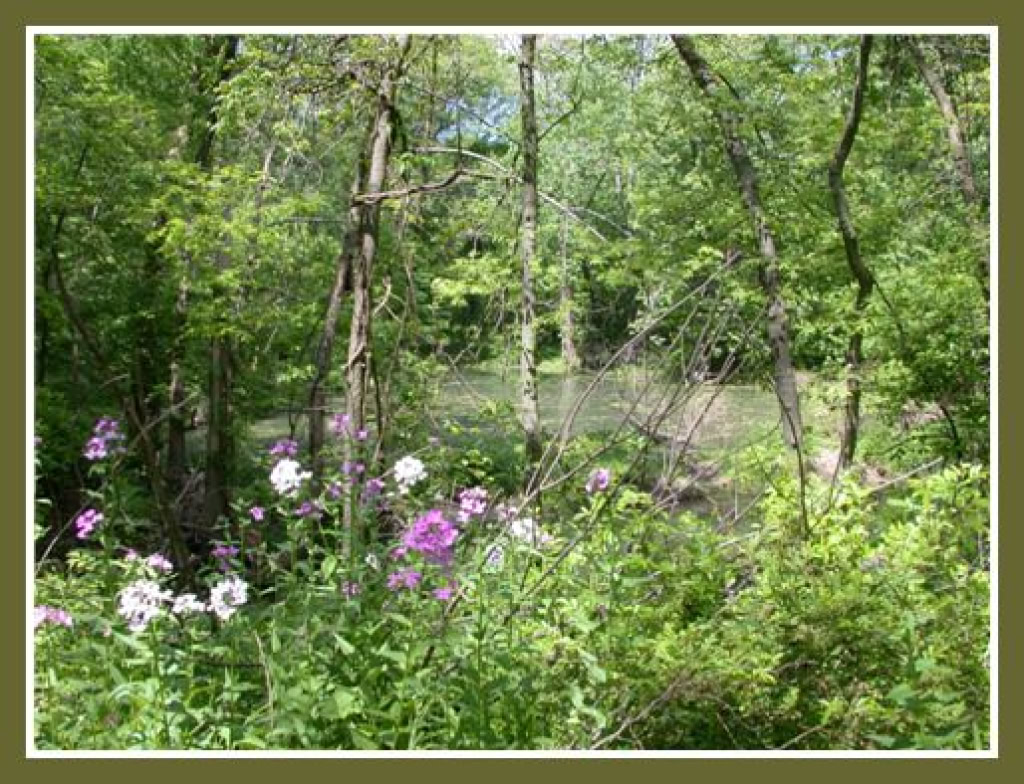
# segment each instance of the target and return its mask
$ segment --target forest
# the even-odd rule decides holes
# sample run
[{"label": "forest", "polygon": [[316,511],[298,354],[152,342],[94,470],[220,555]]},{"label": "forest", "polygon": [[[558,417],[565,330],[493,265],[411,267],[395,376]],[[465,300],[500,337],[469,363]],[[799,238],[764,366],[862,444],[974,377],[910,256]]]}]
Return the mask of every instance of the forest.
[{"label": "forest", "polygon": [[207,34],[39,34],[32,39],[32,234],[33,468],[31,740],[37,750],[525,750],[621,753],[643,750],[988,750],[991,744],[990,639],[990,38],[981,34]]}]

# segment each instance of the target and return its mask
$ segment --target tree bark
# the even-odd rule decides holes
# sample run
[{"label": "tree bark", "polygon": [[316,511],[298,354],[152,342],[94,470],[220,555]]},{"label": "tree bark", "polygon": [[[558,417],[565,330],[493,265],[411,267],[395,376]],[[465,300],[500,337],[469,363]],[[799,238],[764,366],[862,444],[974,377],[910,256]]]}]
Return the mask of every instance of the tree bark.
[{"label": "tree bark", "polygon": [[[907,37],[908,44],[920,74],[930,91],[942,115],[953,160],[954,169],[960,191],[971,215],[972,226],[976,229],[982,228],[978,211],[980,207],[978,190],[970,158],[970,154],[963,125],[951,97],[945,88],[941,75],[929,59],[928,54],[914,37]],[[989,261],[987,253],[979,254],[977,265],[977,276],[985,297],[989,299]]]},{"label": "tree bark", "polygon": [[726,89],[697,50],[691,36],[673,35],[673,40],[680,56],[704,95],[711,104],[720,125],[727,154],[735,172],[744,202],[751,217],[761,257],[760,270],[761,284],[767,299],[767,336],[773,359],[774,386],[781,408],[783,430],[786,444],[800,451],[802,439],[802,424],[795,372],[791,356],[786,312],[781,290],[780,273],[775,243],[760,196],[756,170],[740,133],[739,118],[727,107],[733,99],[721,93]]},{"label": "tree bark", "polygon": [[858,285],[855,307],[855,314],[846,356],[847,388],[840,455],[841,466],[847,467],[852,464],[855,455],[859,430],[861,390],[860,371],[863,360],[862,349],[863,336],[859,321],[874,288],[874,278],[861,256],[858,239],[847,202],[843,178],[844,167],[855,140],[862,114],[869,60],[873,39],[869,34],[861,37],[857,72],[853,97],[840,140],[828,168],[828,179],[840,232],[842,236],[849,269]]},{"label": "tree bark", "polygon": [[[366,403],[372,332],[372,279],[379,229],[380,201],[358,202],[352,199],[357,216],[356,251],[353,256],[352,275],[352,297],[353,303],[346,372],[346,409],[353,432],[364,429],[366,422]],[[386,69],[377,90],[375,116],[370,143],[369,162],[365,185],[369,194],[382,191],[386,179],[395,115],[395,101],[398,83],[412,40],[407,34],[401,38],[399,55]],[[349,526],[352,522],[352,502],[345,504],[344,520]],[[354,453],[352,439],[345,441],[345,458],[351,460]]]},{"label": "tree bark", "polygon": [[534,91],[534,71],[536,51],[536,35],[523,35],[519,63],[521,102],[522,144],[523,163],[521,259],[522,263],[521,359],[520,368],[521,394],[521,420],[524,429],[528,472],[541,456],[541,446],[536,359],[535,297],[532,281],[532,264],[536,254],[538,201],[537,189],[538,147]]},{"label": "tree bark", "polygon": [[575,328],[573,306],[573,285],[568,253],[568,217],[563,213],[562,217],[560,242],[561,260],[560,308],[561,314],[561,337],[562,355],[567,373],[575,372],[579,368],[580,360],[575,341]]},{"label": "tree bark", "polygon": [[[232,393],[232,350],[230,338],[217,334],[210,342],[208,381],[207,385],[209,414],[207,428],[204,503],[204,520],[207,526],[214,526],[219,518],[230,516],[230,489],[234,452],[231,397]],[[230,65],[238,53],[238,36],[227,36],[223,43],[219,82],[229,79]],[[201,149],[200,155],[210,156],[215,125],[209,125]],[[219,253],[216,260],[217,267],[224,271],[230,264],[227,254]]]}]

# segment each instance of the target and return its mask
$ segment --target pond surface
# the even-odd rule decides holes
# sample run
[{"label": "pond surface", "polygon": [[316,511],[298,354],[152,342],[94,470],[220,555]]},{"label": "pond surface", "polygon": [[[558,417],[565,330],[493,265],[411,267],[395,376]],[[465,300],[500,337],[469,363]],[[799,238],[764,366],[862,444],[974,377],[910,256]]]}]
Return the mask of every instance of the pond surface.
[{"label": "pond surface", "polygon": [[[659,435],[684,439],[693,427],[691,446],[698,449],[724,449],[750,443],[778,425],[780,409],[772,392],[753,385],[729,385],[701,384],[680,386],[651,381],[638,369],[623,369],[600,379],[582,402],[572,424],[571,434],[614,430],[629,417],[641,424],[677,396],[677,404],[658,430]],[[518,412],[519,394],[518,375],[511,373],[504,377],[500,372],[469,369],[454,373],[442,386],[437,413],[463,420],[473,420],[490,405],[503,404]],[[542,426],[549,432],[555,432],[597,376],[584,373],[572,375],[540,375],[538,396]]]}]

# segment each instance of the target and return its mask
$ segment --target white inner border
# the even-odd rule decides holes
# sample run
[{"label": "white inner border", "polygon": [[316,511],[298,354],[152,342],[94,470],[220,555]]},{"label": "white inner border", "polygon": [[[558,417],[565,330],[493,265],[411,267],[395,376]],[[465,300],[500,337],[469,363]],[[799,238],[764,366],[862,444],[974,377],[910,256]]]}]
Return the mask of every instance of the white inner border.
[{"label": "white inner border", "polygon": [[[26,756],[31,759],[57,758],[597,758],[998,758],[998,674],[999,670],[998,619],[999,552],[998,541],[998,326],[998,239],[998,141],[999,137],[998,88],[999,35],[997,26],[879,25],[818,26],[814,25],[594,26],[420,26],[356,25],[338,26],[108,25],[26,26],[26,292],[26,496],[27,501],[25,643]],[[252,34],[290,33],[299,34],[332,34],[350,32],[365,34],[411,33],[416,34],[509,34],[528,32],[542,34],[667,34],[675,32],[733,35],[808,34],[905,34],[988,35],[990,43],[990,391],[990,507],[991,511],[990,602],[990,750],[940,751],[923,750],[877,751],[691,751],[685,750],[651,751],[243,751],[55,751],[35,749],[33,739],[34,634],[31,623],[34,589],[34,545],[33,541],[34,499],[34,246],[34,36],[51,34],[112,34],[153,35],[219,33]]]}]

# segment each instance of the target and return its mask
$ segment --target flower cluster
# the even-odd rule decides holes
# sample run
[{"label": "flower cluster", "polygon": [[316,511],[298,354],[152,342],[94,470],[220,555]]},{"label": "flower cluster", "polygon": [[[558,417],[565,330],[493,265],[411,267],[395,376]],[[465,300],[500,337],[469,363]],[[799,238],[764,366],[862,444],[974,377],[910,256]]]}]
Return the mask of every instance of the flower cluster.
[{"label": "flower cluster", "polygon": [[221,571],[225,572],[229,571],[231,567],[230,560],[239,554],[239,548],[234,546],[219,544],[211,550],[211,555],[219,561],[218,567]]},{"label": "flower cluster", "polygon": [[394,467],[394,472],[395,478],[400,494],[406,495],[413,486],[427,477],[427,474],[423,462],[412,456],[405,456],[398,461]]},{"label": "flower cluster", "polygon": [[210,589],[210,604],[203,603],[195,594],[186,593],[176,596],[172,591],[163,589],[155,580],[139,579],[122,589],[119,594],[118,614],[128,622],[129,629],[134,632],[142,632],[151,621],[163,612],[165,605],[170,605],[170,613],[179,616],[212,612],[225,621],[247,600],[247,584],[236,576],[229,576]]},{"label": "flower cluster", "polygon": [[486,489],[482,487],[475,487],[462,491],[459,497],[460,507],[457,517],[460,522],[465,523],[475,516],[482,516],[486,513],[488,498],[488,493]]},{"label": "flower cluster", "polygon": [[298,451],[298,444],[295,440],[289,439],[280,439],[270,448],[269,453],[272,456],[295,457]]},{"label": "flower cluster", "polygon": [[98,524],[103,521],[104,517],[102,513],[90,508],[86,510],[76,517],[74,523],[76,530],[76,537],[83,540],[89,537]]},{"label": "flower cluster", "polygon": [[34,607],[33,618],[33,628],[37,629],[45,623],[49,623],[57,625],[63,625],[69,628],[73,626],[73,620],[71,615],[65,610],[44,605]]},{"label": "flower cluster", "polygon": [[237,576],[232,576],[215,585],[211,590],[209,608],[222,620],[227,620],[235,613],[238,607],[246,603],[247,599],[247,584]]},{"label": "flower cluster", "polygon": [[277,463],[270,474],[270,481],[279,495],[294,496],[303,481],[311,477],[311,472],[302,472],[298,462],[285,457]]},{"label": "flower cluster", "polygon": [[422,579],[422,573],[412,568],[405,568],[393,573],[389,575],[387,583],[388,588],[393,591],[399,590],[403,588],[411,590],[415,589],[420,583]]},{"label": "flower cluster", "polygon": [[403,536],[401,545],[395,553],[401,556],[410,550],[420,553],[429,561],[447,566],[452,562],[454,544],[458,536],[458,529],[449,521],[444,518],[441,510],[433,509],[418,518]]},{"label": "flower cluster", "polygon": [[360,442],[366,441],[368,437],[368,431],[364,428],[360,428],[353,434],[351,424],[351,418],[349,414],[345,413],[343,414],[337,414],[332,417],[330,428],[334,435],[340,437],[351,437]]},{"label": "flower cluster", "polygon": [[119,601],[118,612],[128,623],[129,629],[135,633],[144,630],[150,621],[160,613],[162,604],[173,600],[173,592],[162,589],[160,585],[154,581],[146,579],[140,579],[124,588],[119,594]]},{"label": "flower cluster", "polygon": [[115,454],[124,449],[117,443],[124,440],[124,435],[120,432],[118,420],[104,417],[96,422],[92,436],[87,443],[83,455],[90,460],[101,460],[111,454]]},{"label": "flower cluster", "polygon": [[587,494],[594,494],[606,490],[610,481],[610,470],[606,468],[598,468],[591,473],[586,483],[585,487]]},{"label": "flower cluster", "polygon": [[146,565],[155,570],[167,573],[173,571],[173,563],[160,553],[154,553],[145,560]]},{"label": "flower cluster", "polygon": [[358,583],[350,581],[343,581],[340,588],[342,595],[351,600],[362,593],[362,588]]},{"label": "flower cluster", "polygon": [[252,506],[249,511],[254,521],[259,522],[264,519],[265,511],[262,507],[256,506]]},{"label": "flower cluster", "polygon": [[513,520],[508,529],[509,533],[514,537],[533,545],[543,545],[553,541],[553,537],[541,530],[532,518],[528,517],[524,517]]}]

